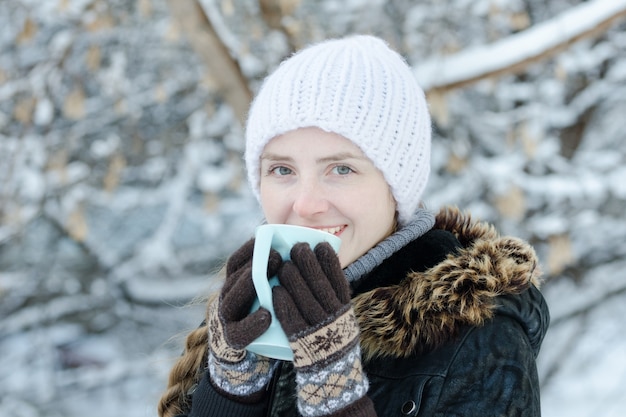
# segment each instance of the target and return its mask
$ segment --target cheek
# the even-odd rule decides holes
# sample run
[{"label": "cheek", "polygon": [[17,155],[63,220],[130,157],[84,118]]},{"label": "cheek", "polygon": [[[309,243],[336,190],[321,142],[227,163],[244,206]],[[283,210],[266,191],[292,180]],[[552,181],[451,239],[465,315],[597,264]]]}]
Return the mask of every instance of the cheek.
[{"label": "cheek", "polygon": [[382,224],[386,224],[392,221],[395,216],[396,208],[396,203],[394,197],[385,182],[381,184],[377,184],[377,187],[372,187],[369,191],[366,201],[378,202],[375,204],[364,206],[364,210],[377,219],[377,223]]},{"label": "cheek", "polygon": [[367,226],[366,230],[362,232],[367,234],[367,242],[373,246],[389,236],[394,230],[396,214],[396,203],[388,189],[385,186],[381,191],[372,196],[372,201],[377,201],[377,204],[367,205],[363,205],[362,214],[361,218],[365,220]]},{"label": "cheek", "polygon": [[260,203],[266,221],[271,224],[274,223],[284,223],[283,214],[284,210],[283,208],[285,204],[281,197],[281,195],[273,192],[269,187],[261,187],[260,192]]}]

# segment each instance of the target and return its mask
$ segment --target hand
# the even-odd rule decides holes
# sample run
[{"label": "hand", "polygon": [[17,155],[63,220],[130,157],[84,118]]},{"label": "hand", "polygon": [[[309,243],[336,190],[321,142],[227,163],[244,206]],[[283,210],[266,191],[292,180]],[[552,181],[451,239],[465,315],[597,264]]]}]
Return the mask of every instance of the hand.
[{"label": "hand", "polygon": [[[250,313],[256,294],[252,280],[252,258],[254,243],[253,239],[246,243],[229,258],[226,268],[226,278],[218,299],[209,306],[209,370],[213,385],[224,394],[244,402],[254,402],[260,399],[263,389],[267,385],[276,366],[277,361],[248,352],[244,348],[268,329],[272,317],[267,309],[261,308],[254,312]],[[282,262],[280,255],[272,250],[268,264],[268,276],[274,276]]]},{"label": "hand", "polygon": [[294,245],[291,251],[291,261],[285,261],[277,273],[281,285],[273,288],[273,301],[276,315],[287,335],[294,353],[299,409],[304,416],[327,416],[342,410],[353,409],[363,415],[375,415],[371,402],[365,395],[368,388],[368,381],[362,370],[358,326],[350,301],[350,289],[335,253],[328,243],[318,244],[313,252],[307,243]]}]

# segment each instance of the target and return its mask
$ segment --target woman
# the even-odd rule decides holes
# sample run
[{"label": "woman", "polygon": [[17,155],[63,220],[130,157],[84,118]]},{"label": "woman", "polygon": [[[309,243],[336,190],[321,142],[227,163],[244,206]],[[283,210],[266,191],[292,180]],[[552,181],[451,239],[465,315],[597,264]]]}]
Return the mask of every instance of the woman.
[{"label": "woman", "polygon": [[538,290],[539,272],[535,251],[522,240],[499,236],[492,226],[475,222],[455,209],[444,209],[436,215],[419,207],[430,169],[430,120],[424,95],[404,60],[381,40],[370,36],[353,36],[312,45],[287,59],[266,79],[252,105],[246,129],[246,162],[249,182],[262,207],[267,222],[291,224],[326,230],[343,240],[337,255],[324,243],[312,249],[305,244],[294,245],[289,262],[272,253],[268,275],[278,275],[281,285],[274,288],[273,299],[276,315],[294,350],[294,362],[285,362],[246,352],[245,347],[268,328],[271,317],[264,308],[250,313],[254,294],[250,269],[253,239],[246,243],[229,258],[223,288],[208,303],[207,323],[189,335],[185,352],[171,372],[169,386],[159,405],[160,416],[418,416],[540,416],[538,377],[535,362],[549,319],[546,303]]}]

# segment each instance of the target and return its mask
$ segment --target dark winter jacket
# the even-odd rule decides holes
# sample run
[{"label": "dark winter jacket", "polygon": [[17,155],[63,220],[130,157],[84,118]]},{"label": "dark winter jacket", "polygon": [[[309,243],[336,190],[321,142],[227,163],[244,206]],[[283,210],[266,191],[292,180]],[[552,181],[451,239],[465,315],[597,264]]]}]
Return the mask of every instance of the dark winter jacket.
[{"label": "dark winter jacket", "polygon": [[[538,289],[539,277],[536,255],[529,245],[518,239],[499,236],[492,227],[484,223],[474,223],[455,209],[438,213],[435,228],[407,245],[354,285],[353,305],[359,321],[364,365],[370,384],[369,395],[379,416],[540,416],[539,385],[535,361],[549,322],[548,308]],[[251,405],[241,405],[220,397],[211,387],[207,377],[203,379],[193,398],[192,416],[296,416],[294,371],[290,363],[282,363],[263,403]],[[215,414],[204,412],[215,408],[216,402],[223,403],[224,408]]]}]

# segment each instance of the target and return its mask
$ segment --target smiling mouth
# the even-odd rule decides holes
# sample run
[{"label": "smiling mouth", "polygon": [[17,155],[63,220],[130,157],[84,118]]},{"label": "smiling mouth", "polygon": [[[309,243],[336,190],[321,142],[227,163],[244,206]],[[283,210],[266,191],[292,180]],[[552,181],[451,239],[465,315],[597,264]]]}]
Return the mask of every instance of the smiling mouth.
[{"label": "smiling mouth", "polygon": [[338,235],[344,230],[346,226],[334,226],[336,227],[324,228],[317,228],[315,229],[320,230],[334,235]]}]

